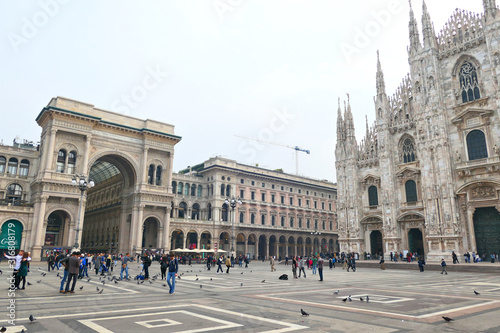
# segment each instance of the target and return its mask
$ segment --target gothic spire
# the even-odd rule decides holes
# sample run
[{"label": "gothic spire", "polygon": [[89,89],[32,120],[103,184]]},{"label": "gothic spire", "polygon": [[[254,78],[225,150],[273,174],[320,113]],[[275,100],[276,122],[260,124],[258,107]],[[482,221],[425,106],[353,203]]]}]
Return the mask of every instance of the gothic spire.
[{"label": "gothic spire", "polygon": [[410,8],[410,19],[409,26],[410,48],[410,53],[418,52],[420,50],[421,46],[420,41],[419,32],[417,24],[411,4],[411,0],[409,0]]},{"label": "gothic spire", "polygon": [[485,13],[486,21],[489,17],[494,18],[495,18],[498,10],[496,4],[496,0],[483,0],[483,5]]},{"label": "gothic spire", "polygon": [[338,108],[337,127],[337,145],[343,142],[344,138],[344,133],[345,129],[344,126],[344,121],[342,118],[342,112],[340,102],[340,96],[338,99]]},{"label": "gothic spire", "polygon": [[437,48],[437,43],[436,36],[432,22],[426,6],[425,0],[423,0],[422,11],[423,14],[422,19],[422,25],[424,45],[424,48]]},{"label": "gothic spire", "polygon": [[347,102],[347,106],[345,107],[344,118],[345,125],[346,131],[346,139],[353,138],[355,137],[353,117],[350,104],[350,98],[349,94],[347,94],[347,98],[348,98]]},{"label": "gothic spire", "polygon": [[377,95],[380,95],[385,94],[385,86],[384,75],[381,66],[379,55],[379,51],[377,49],[377,68],[376,81]]}]

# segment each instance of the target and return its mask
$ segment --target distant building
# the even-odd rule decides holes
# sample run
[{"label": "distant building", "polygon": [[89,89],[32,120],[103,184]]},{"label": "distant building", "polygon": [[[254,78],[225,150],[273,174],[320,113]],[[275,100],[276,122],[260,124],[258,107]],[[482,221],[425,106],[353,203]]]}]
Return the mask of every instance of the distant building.
[{"label": "distant building", "polygon": [[[248,255],[252,258],[275,256],[279,258],[295,255],[308,255],[319,252],[332,252],[337,250],[336,186],[332,183],[241,164],[235,161],[219,157],[214,157],[196,166],[173,174],[172,190],[175,195],[172,205],[170,229],[172,230],[171,248],[194,247],[208,249],[220,248],[227,251],[231,250],[233,233],[232,224],[234,220],[234,249],[237,254]],[[240,198],[242,203],[235,206],[234,212],[225,199]]]},{"label": "distant building", "polygon": [[476,14],[457,9],[437,36],[424,1],[422,23],[423,44],[412,9],[410,13],[409,31],[410,43],[408,50],[410,72],[392,97],[386,95],[382,66],[378,60],[375,104],[376,120],[374,125],[366,128],[366,135],[360,144],[356,141],[351,108],[348,101],[342,117],[340,102],[337,126],[336,166],[338,181],[338,201],[339,239],[341,251],[352,251],[390,254],[406,250],[426,255],[428,259],[440,259],[454,251],[460,254],[473,251],[487,258],[493,253],[500,254],[500,148],[500,98],[499,80],[500,76],[500,13],[494,0],[483,0],[484,13]]}]

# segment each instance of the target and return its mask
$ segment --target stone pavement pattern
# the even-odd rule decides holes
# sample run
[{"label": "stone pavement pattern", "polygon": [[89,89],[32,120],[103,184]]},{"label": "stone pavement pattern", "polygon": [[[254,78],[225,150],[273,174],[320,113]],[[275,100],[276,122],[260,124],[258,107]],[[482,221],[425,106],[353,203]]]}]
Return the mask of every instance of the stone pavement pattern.
[{"label": "stone pavement pattern", "polygon": [[[207,271],[203,265],[180,265],[181,280],[177,280],[175,293],[170,295],[164,281],[158,280],[139,284],[135,281],[121,281],[117,284],[106,279],[104,286],[93,273],[89,274],[91,280],[78,280],[75,294],[58,294],[60,279],[56,275],[58,271],[48,273],[44,278],[41,273],[46,271],[46,264],[33,264],[28,279],[32,285],[22,291],[17,291],[15,297],[17,324],[14,328],[7,323],[7,308],[9,301],[6,279],[8,268],[2,263],[4,294],[0,297],[1,309],[0,326],[7,326],[7,332],[66,332],[187,332],[386,332],[500,332],[500,281],[497,274],[461,272],[450,272],[447,276],[435,271],[419,272],[415,263],[412,270],[384,270],[360,267],[357,272],[347,272],[338,267],[324,270],[324,282],[319,282],[319,277],[306,269],[307,278],[293,279],[290,265],[276,265],[278,271],[271,273],[269,263],[253,261],[248,268],[235,267],[227,274],[216,274],[214,269]],[[159,264],[154,262],[150,269],[151,275],[159,273]],[[140,270],[136,264],[131,267],[131,275],[135,276]],[[27,318],[31,313],[38,319],[32,325]],[[284,281],[277,278],[283,273],[288,274],[289,280]],[[455,318],[447,324],[441,316]],[[301,307],[311,316],[300,315]],[[343,301],[350,294],[352,301]],[[362,301],[368,294],[370,302]],[[96,288],[105,290],[98,295]],[[474,295],[476,289],[481,295]]]}]

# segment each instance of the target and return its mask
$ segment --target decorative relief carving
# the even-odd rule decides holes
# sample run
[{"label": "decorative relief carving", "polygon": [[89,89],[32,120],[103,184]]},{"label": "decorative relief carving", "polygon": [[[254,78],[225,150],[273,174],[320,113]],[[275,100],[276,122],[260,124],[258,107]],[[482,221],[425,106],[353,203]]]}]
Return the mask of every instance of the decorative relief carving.
[{"label": "decorative relief carving", "polygon": [[62,127],[80,130],[83,131],[88,131],[88,132],[92,130],[92,127],[83,125],[76,123],[72,122],[68,122],[56,119],[55,121],[54,119],[54,125],[56,125]]},{"label": "decorative relief carving", "polygon": [[481,186],[475,188],[471,190],[471,195],[472,199],[481,199],[494,197],[496,196],[496,192],[494,187],[492,186]]}]

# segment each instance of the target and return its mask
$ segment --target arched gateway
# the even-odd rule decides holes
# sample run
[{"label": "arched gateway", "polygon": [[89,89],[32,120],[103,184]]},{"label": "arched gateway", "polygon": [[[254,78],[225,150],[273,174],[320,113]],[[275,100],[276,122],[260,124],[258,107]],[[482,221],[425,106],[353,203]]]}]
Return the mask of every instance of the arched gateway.
[{"label": "arched gateway", "polygon": [[[151,120],[144,120],[95,108],[93,105],[58,97],[52,99],[47,107],[42,110],[36,120],[42,128],[39,171],[32,186],[35,190],[33,199],[35,215],[32,228],[27,236],[25,248],[31,250],[33,259],[40,258],[42,250],[50,250],[59,246],[70,248],[76,243],[84,250],[93,251],[140,252],[142,247],[168,249],[170,243],[168,226],[172,198],[171,181],[174,146],[181,138],[174,135],[174,126]],[[75,175],[84,176],[86,180],[93,179],[95,186],[84,191],[71,184]]]}]

